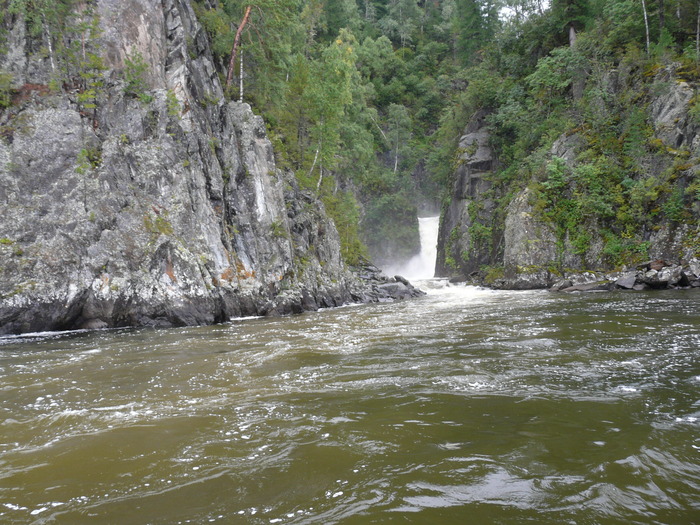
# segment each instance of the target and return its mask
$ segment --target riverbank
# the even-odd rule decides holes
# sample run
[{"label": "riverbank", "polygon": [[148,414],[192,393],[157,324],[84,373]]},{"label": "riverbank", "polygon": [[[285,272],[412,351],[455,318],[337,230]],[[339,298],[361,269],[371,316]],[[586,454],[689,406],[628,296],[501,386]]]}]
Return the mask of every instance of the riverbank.
[{"label": "riverbank", "polygon": [[452,279],[451,282],[466,282],[499,290],[530,290],[545,289],[560,292],[629,290],[641,291],[645,290],[700,289],[700,259],[695,258],[679,263],[659,259],[648,261],[631,268],[625,268],[619,271],[558,272],[548,268],[521,268],[508,274],[493,277],[494,273],[475,272],[466,279]]}]

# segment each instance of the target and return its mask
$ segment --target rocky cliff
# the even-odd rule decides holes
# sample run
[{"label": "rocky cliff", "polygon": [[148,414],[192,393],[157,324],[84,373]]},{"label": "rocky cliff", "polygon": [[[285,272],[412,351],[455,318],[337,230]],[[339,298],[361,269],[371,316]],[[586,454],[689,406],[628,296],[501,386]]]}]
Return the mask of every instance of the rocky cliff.
[{"label": "rocky cliff", "polygon": [[165,326],[215,323],[234,316],[297,312],[344,303],[406,297],[416,294],[410,285],[381,279],[370,267],[363,280],[341,261],[337,230],[314,195],[299,189],[293,175],[277,169],[264,122],[245,104],[225,101],[206,37],[188,0],[100,0],[81,4],[63,22],[67,27],[59,37],[46,31],[33,31],[23,14],[5,15],[0,70],[10,80],[12,101],[0,113],[0,333],[137,325]]},{"label": "rocky cliff", "polygon": [[[597,132],[587,116],[571,112],[572,127],[555,139],[544,153],[533,154],[506,184],[498,155],[491,146],[493,129],[486,111],[479,111],[471,118],[460,141],[459,160],[450,199],[442,213],[437,274],[504,288],[523,289],[551,287],[611,286],[624,276],[622,288],[642,287],[699,286],[698,261],[700,254],[700,122],[694,114],[696,85],[683,79],[676,64],[641,74],[622,68],[608,72],[590,93],[588,109],[617,124],[607,136]],[[675,276],[659,281],[655,273],[663,270]]]}]

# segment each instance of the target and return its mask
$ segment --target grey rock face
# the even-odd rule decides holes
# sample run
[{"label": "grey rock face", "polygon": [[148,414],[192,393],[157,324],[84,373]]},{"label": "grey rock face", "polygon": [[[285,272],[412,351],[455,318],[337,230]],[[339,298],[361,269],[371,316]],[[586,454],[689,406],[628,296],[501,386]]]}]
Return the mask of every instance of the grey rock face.
[{"label": "grey rock face", "polygon": [[636,283],[636,273],[627,273],[620,277],[615,281],[615,285],[620,288],[627,289],[632,289]]},{"label": "grey rock face", "polygon": [[466,275],[479,269],[480,265],[489,264],[494,260],[491,240],[474,234],[475,229],[492,222],[493,202],[481,197],[493,186],[487,177],[495,166],[495,158],[489,143],[490,137],[485,120],[488,112],[480,111],[473,116],[460,140],[459,146],[461,152],[459,166],[455,178],[452,200],[443,214],[439,231],[436,276],[453,276],[456,272]]},{"label": "grey rock face", "polygon": [[525,189],[509,204],[506,217],[504,238],[505,242],[504,257],[504,263],[507,269],[514,271],[518,268],[546,266],[557,258],[555,233],[550,225],[538,219],[530,202],[531,195],[529,190]]},{"label": "grey rock face", "polygon": [[[13,131],[0,144],[0,333],[133,325],[166,326],[216,323],[234,316],[257,314],[284,314],[360,300],[400,299],[407,296],[404,290],[375,290],[376,284],[362,281],[341,261],[339,234],[318,200],[298,187],[292,175],[278,170],[263,121],[246,104],[226,103],[203,32],[187,0],[131,0],[124,2],[100,0],[97,5],[103,32],[101,43],[107,68],[95,115],[84,115],[71,93],[37,97],[0,114],[0,123]],[[147,103],[125,95],[121,79],[124,58],[137,49],[150,66],[146,79],[152,101]],[[0,67],[12,69],[21,82],[43,82],[46,77],[46,59],[16,52],[0,59]],[[27,49],[26,36],[18,28],[12,33],[20,49]]]},{"label": "grey rock face", "polygon": [[694,89],[685,81],[677,81],[673,69],[668,69],[661,72],[654,81],[660,93],[652,102],[650,106],[650,117],[655,129],[655,133],[668,147],[679,148],[684,142],[689,143],[692,138],[689,131],[689,104],[694,95]]}]

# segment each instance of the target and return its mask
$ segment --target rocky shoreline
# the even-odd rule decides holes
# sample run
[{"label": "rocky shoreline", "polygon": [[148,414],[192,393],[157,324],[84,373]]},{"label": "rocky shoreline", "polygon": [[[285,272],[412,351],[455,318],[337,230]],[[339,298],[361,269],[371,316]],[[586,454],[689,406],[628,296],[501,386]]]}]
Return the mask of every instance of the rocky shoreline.
[{"label": "rocky shoreline", "polygon": [[549,290],[553,291],[572,292],[579,291],[646,290],[681,289],[700,289],[700,260],[693,259],[685,264],[681,264],[660,260],[649,261],[637,266],[636,268],[607,274],[600,276],[593,273],[580,274],[575,277],[562,279],[556,282]]},{"label": "rocky shoreline", "polygon": [[596,271],[572,272],[564,276],[547,270],[541,270],[526,272],[518,272],[515,276],[498,278],[489,283],[482,276],[473,275],[472,283],[500,290],[524,290],[545,289],[555,292],[573,292],[631,290],[637,291],[650,290],[693,289],[700,290],[700,259],[694,258],[688,261],[678,262],[671,262],[661,259],[652,260],[618,271]]},{"label": "rocky shoreline", "polygon": [[415,287],[407,280],[400,276],[388,277],[377,267],[368,261],[364,261],[348,272],[357,280],[354,284],[335,294],[324,292],[314,295],[305,289],[289,291],[283,291],[263,304],[252,305],[252,310],[248,315],[280,316],[298,314],[309,311],[315,311],[321,308],[331,308],[351,304],[385,303],[399,301],[424,296],[425,292]]}]

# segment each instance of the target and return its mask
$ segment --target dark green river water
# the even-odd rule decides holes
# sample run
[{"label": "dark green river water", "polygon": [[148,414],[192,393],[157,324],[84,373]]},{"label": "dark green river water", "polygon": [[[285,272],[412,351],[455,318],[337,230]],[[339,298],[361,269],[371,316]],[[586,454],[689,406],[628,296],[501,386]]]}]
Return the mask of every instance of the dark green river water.
[{"label": "dark green river water", "polygon": [[220,326],[166,330],[122,330],[0,338],[0,523],[123,524],[231,523],[252,524],[691,524],[700,522],[700,291],[566,295],[543,292],[498,292],[433,284],[429,296],[405,303],[348,307],[280,319],[247,319]]}]

